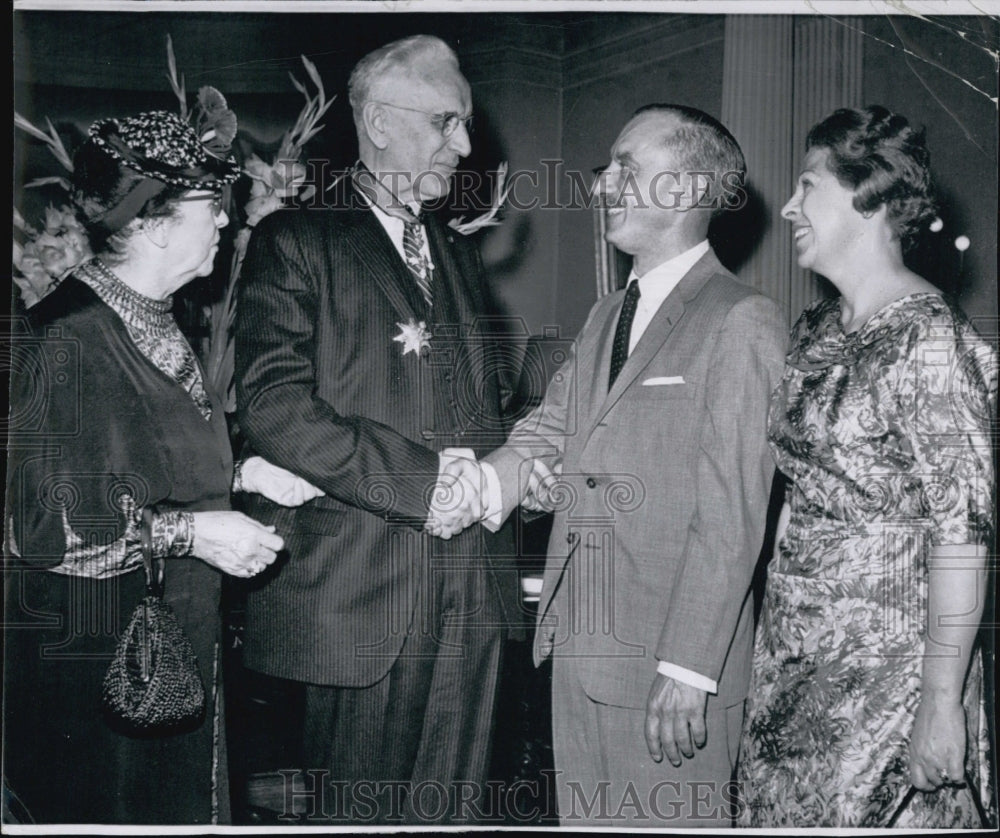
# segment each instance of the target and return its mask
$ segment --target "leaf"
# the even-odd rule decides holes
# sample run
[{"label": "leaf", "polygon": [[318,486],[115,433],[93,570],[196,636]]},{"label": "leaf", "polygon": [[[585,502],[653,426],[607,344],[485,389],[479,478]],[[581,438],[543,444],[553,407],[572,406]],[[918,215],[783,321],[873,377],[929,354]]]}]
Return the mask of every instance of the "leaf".
[{"label": "leaf", "polygon": [[64,178],[55,176],[49,177],[37,178],[25,184],[25,188],[32,188],[52,184],[57,184],[66,191],[70,192],[72,187],[69,181]]},{"label": "leaf", "polygon": [[296,77],[289,71],[289,76],[292,82],[292,83],[299,92],[308,99],[309,97],[308,91],[306,87],[296,79]]},{"label": "leaf", "polygon": [[18,128],[46,144],[53,155],[63,167],[72,173],[73,169],[73,164],[58,133],[48,118],[45,119],[50,133],[46,133],[15,111],[14,125]]},{"label": "leaf", "polygon": [[46,116],[46,122],[51,136],[50,149],[59,162],[71,173],[73,172],[73,164],[64,146],[61,138],[49,119]]},{"label": "leaf", "polygon": [[306,70],[313,82],[320,92],[321,96],[324,92],[324,87],[320,76],[315,65],[304,55],[300,55],[301,59]]},{"label": "leaf", "polygon": [[167,51],[168,71],[167,78],[176,97],[179,101],[179,110],[180,116],[184,119],[188,119],[188,113],[184,78],[183,74],[178,75],[176,62],[173,49],[171,36],[167,34]]},{"label": "leaf", "polygon": [[50,137],[31,123],[31,122],[15,111],[14,116],[14,123],[16,127],[30,134],[36,138],[48,144],[51,142]]}]

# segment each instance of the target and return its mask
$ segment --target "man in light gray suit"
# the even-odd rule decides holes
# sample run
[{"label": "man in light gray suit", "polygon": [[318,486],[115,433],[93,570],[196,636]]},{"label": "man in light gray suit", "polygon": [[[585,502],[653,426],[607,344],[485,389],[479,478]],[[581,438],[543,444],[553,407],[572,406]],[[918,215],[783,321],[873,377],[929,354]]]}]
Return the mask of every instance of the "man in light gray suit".
[{"label": "man in light gray suit", "polygon": [[[767,400],[781,373],[788,327],[777,303],[736,280],[720,263],[706,241],[711,214],[739,201],[745,163],[737,143],[718,121],[690,107],[656,105],[639,110],[620,133],[603,179],[609,203],[607,240],[634,257],[628,289],[598,300],[575,343],[574,354],[551,382],[542,405],[518,423],[505,446],[484,458],[486,487],[498,479],[502,498],[494,525],[520,504],[555,508],[538,616],[534,661],[554,655],[552,712],[559,815],[563,826],[729,826],[738,804],[732,783],[751,660],[752,620],[751,579],[762,542],[773,469],[766,438]],[[562,469],[554,490],[546,476]]]}]

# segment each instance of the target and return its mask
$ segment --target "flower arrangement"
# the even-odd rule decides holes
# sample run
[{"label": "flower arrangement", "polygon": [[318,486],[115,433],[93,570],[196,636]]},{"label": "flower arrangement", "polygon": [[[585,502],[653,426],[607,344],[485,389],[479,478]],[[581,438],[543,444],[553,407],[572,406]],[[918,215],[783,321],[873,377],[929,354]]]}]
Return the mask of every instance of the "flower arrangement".
[{"label": "flower arrangement", "polygon": [[[88,240],[72,209],[64,204],[57,207],[51,205],[46,208],[44,226],[39,229],[27,223],[15,206],[13,214],[13,277],[26,307],[31,307],[52,290],[78,265],[91,256]],[[71,175],[73,171],[72,161],[61,139],[49,120],[45,132],[15,112],[15,126],[44,143],[59,163]],[[26,184],[27,188],[53,184],[58,185],[68,194],[71,187],[67,178],[57,176],[36,179]]]},{"label": "flower arrangement", "polygon": [[[209,382],[225,399],[225,409],[231,413],[235,408],[235,395],[233,386],[234,358],[233,326],[236,312],[238,281],[252,229],[262,218],[281,207],[286,200],[297,197],[308,201],[316,187],[305,184],[306,169],[299,161],[306,144],[324,128],[320,121],[335,99],[327,98],[322,80],[314,64],[303,55],[301,59],[307,74],[317,91],[310,95],[309,88],[290,74],[291,82],[306,100],[293,126],[284,132],[278,151],[269,164],[252,152],[243,163],[244,172],[252,181],[250,197],[245,207],[245,223],[235,234],[233,251],[227,283],[222,297],[207,307],[206,315],[209,322],[209,343],[204,365]],[[203,88],[199,91],[198,104],[193,117],[203,143],[231,143],[236,131],[236,118],[229,109],[222,94],[213,88]],[[180,103],[181,115],[186,116],[184,80],[177,72],[170,40],[168,35],[168,79]]]}]

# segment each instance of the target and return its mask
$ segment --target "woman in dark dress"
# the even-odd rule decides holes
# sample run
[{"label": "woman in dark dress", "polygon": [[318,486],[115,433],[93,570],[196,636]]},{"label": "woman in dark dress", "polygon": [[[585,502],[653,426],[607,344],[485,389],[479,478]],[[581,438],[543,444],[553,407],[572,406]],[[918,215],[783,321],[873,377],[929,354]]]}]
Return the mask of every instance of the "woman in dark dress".
[{"label": "woman in dark dress", "polygon": [[994,537],[994,477],[991,435],[997,392],[997,355],[955,305],[903,263],[903,248],[934,216],[924,135],[882,107],[838,111],[811,129],[795,193],[782,212],[792,224],[799,264],[829,278],[841,295],[809,306],[794,328],[783,380],[773,395],[768,431],[773,452],[789,483],[758,630],[739,772],[748,800],[742,824],[757,827],[826,827],[975,828],[991,817],[992,778],[982,660],[977,638],[986,588],[986,558]]},{"label": "woman in dark dress", "polygon": [[[317,495],[312,485],[256,457],[245,462],[235,478],[225,415],[171,314],[171,294],[191,280],[210,273],[225,216],[221,191],[240,174],[234,159],[208,153],[190,126],[172,113],[150,112],[131,118],[96,122],[75,160],[74,199],[97,256],[31,309],[12,342],[12,390],[5,536],[4,786],[34,823],[207,824],[228,820],[228,806],[219,685],[220,572],[248,578],[269,565],[284,542],[276,532],[230,508],[230,491],[256,491],[289,506]],[[139,738],[122,732],[100,709],[101,684],[119,635],[144,592],[141,538],[148,527],[154,556],[165,559],[165,593],[194,648],[209,701],[204,720],[195,730]]]}]

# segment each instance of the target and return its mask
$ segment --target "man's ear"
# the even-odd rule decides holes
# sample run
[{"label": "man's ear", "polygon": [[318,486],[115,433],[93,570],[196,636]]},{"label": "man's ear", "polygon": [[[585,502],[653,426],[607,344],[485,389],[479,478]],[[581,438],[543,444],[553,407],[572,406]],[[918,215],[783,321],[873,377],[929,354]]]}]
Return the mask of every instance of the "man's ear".
[{"label": "man's ear", "polygon": [[678,207],[685,211],[696,209],[711,209],[717,198],[714,194],[716,187],[714,183],[714,175],[703,172],[685,172],[680,175],[677,195]]},{"label": "man's ear", "polygon": [[387,110],[377,102],[369,102],[364,105],[362,116],[365,132],[370,142],[380,150],[385,149],[389,141],[387,125]]}]

